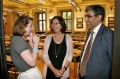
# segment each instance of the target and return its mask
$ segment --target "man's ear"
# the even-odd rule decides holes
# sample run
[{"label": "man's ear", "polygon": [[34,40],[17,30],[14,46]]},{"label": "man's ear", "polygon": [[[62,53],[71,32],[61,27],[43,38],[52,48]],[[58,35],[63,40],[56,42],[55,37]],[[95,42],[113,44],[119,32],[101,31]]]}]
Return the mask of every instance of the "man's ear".
[{"label": "man's ear", "polygon": [[102,17],[102,15],[98,15],[97,18],[98,16],[98,21],[101,21]]}]

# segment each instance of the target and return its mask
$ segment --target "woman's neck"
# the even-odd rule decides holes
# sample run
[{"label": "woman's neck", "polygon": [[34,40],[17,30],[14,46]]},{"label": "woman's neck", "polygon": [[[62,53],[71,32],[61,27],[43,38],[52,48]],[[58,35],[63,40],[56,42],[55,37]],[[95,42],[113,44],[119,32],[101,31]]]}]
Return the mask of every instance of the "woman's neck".
[{"label": "woman's neck", "polygon": [[60,33],[56,33],[54,34],[56,38],[59,38],[63,36],[63,33],[59,32]]}]

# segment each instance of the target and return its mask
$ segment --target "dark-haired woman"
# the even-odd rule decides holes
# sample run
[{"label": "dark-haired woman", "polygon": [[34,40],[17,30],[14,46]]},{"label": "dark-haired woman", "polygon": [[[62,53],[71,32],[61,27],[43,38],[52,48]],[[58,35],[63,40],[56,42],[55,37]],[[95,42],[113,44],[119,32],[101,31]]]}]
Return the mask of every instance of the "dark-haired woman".
[{"label": "dark-haired woman", "polygon": [[72,39],[71,36],[70,36],[66,34],[65,35],[66,25],[64,19],[60,16],[54,16],[51,21],[51,30],[55,33],[51,35],[50,35],[45,38],[44,46],[43,55],[43,60],[45,61],[44,70],[44,78],[47,79],[69,79],[69,66],[72,59],[73,49]]},{"label": "dark-haired woman", "polygon": [[[33,19],[31,17],[27,16],[20,16],[15,22],[13,26],[13,31],[12,29],[13,34],[13,38],[11,39],[10,48],[10,53],[12,61],[16,68],[19,73],[18,78],[16,79],[42,79],[42,78],[41,74],[39,70],[36,66],[36,60],[38,51],[38,47],[39,37],[38,37],[34,34],[32,34],[33,26],[32,28],[32,23]],[[29,43],[24,39],[28,38],[29,39]]]}]

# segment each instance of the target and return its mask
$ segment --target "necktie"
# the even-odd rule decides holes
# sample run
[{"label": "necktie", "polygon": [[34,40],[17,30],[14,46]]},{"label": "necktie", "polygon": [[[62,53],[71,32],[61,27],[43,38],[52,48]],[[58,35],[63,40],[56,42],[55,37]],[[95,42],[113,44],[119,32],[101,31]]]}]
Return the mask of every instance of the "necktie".
[{"label": "necktie", "polygon": [[86,74],[86,66],[89,58],[91,46],[92,46],[93,34],[94,32],[92,30],[91,35],[91,36],[86,48],[84,56],[82,62],[80,64],[80,73],[81,77],[84,77]]}]

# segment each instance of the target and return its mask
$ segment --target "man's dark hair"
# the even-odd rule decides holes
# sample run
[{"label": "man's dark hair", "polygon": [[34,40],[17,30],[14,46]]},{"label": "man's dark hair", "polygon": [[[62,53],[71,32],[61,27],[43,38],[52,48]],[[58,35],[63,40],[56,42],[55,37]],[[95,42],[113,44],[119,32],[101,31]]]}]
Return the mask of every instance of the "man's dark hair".
[{"label": "man's dark hair", "polygon": [[100,5],[91,5],[87,7],[85,11],[86,12],[87,12],[91,10],[94,12],[95,16],[101,15],[102,17],[101,21],[103,21],[105,16],[105,9]]}]

